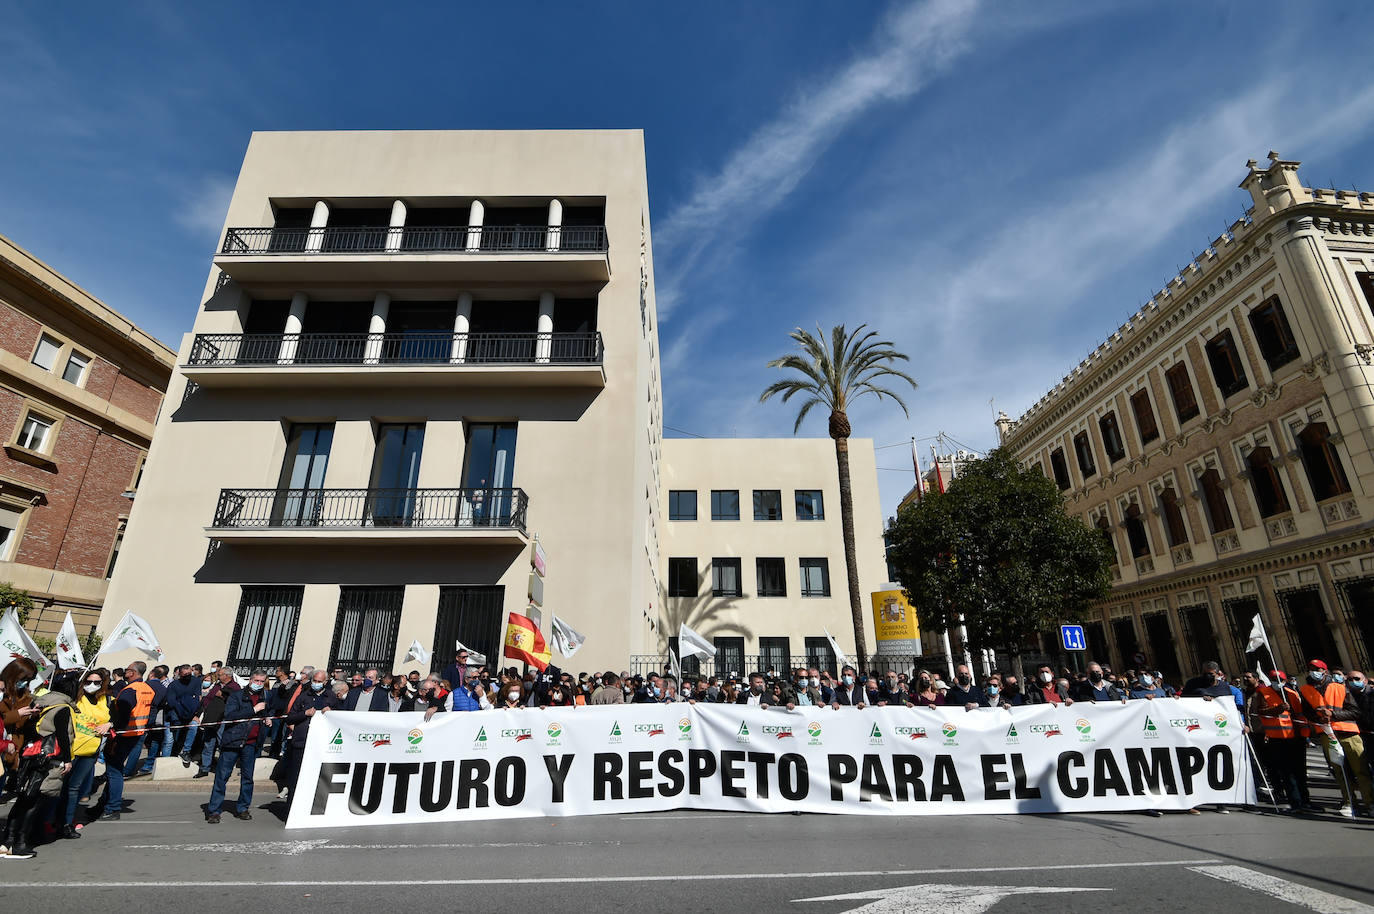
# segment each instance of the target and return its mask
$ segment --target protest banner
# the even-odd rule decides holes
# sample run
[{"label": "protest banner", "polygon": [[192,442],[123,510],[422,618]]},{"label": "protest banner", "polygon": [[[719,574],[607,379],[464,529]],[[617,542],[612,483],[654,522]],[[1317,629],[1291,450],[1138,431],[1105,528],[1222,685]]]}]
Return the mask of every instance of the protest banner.
[{"label": "protest banner", "polygon": [[1233,702],[1163,699],[1110,705],[1038,706],[1012,709],[846,708],[763,709],[711,704],[641,705],[452,713],[435,715],[328,711],[313,720],[286,827],[295,828],[642,812],[676,809],[902,815],[1043,813],[1188,808],[1205,803],[1254,803],[1254,787],[1239,716]]}]

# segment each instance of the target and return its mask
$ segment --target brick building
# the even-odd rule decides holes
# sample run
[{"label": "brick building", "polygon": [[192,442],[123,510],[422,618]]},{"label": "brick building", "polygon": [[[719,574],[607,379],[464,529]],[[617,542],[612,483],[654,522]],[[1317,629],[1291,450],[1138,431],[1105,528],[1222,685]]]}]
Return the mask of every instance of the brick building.
[{"label": "brick building", "polygon": [[31,593],[39,607],[27,624],[37,634],[53,635],[70,609],[80,634],[95,627],[174,360],[173,352],[8,239],[0,235],[0,434],[4,434],[0,468],[0,579]]},{"label": "brick building", "polygon": [[[1001,441],[1023,465],[1038,467],[1064,491],[1067,507],[1109,540],[1117,554],[1114,589],[1087,624],[1088,656],[1132,667],[1140,655],[1170,676],[1193,672],[1206,660],[1217,659],[1232,673],[1274,661],[1293,672],[1312,656],[1366,669],[1374,649],[1374,302],[1374,194],[1307,188],[1298,181],[1298,163],[1271,154],[1268,168],[1251,161],[1240,187],[1249,193],[1253,206],[1143,308],[1019,419],[998,418]],[[1245,651],[1256,614],[1262,618],[1275,657]]]}]

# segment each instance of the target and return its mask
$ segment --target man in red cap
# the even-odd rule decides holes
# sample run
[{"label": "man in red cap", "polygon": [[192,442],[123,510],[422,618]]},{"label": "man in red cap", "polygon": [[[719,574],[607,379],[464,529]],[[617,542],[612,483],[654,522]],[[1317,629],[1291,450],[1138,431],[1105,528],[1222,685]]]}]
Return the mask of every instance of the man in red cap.
[{"label": "man in red cap", "polygon": [[1312,728],[1312,734],[1321,744],[1327,761],[1342,791],[1343,803],[1339,814],[1354,818],[1354,800],[1348,772],[1353,774],[1365,802],[1365,815],[1374,814],[1374,789],[1364,755],[1364,749],[1359,730],[1359,707],[1352,692],[1342,683],[1335,682],[1328,673],[1326,662],[1314,658],[1308,662],[1308,679],[1300,689],[1305,715]]}]

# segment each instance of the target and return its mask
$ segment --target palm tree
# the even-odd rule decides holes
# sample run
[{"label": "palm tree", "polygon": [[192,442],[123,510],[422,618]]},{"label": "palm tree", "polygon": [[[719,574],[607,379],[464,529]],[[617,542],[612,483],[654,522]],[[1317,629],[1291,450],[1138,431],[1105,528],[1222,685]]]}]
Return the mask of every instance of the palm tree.
[{"label": "palm tree", "polygon": [[916,389],[916,380],[891,365],[897,360],[909,361],[908,356],[895,350],[891,341],[881,340],[863,324],[849,334],[843,324],[832,328],[829,349],[819,325],[815,336],[798,327],[789,334],[803,352],[771,360],[767,366],[795,372],[795,376],[774,382],[761,394],[760,403],[780,393],[784,404],[799,393],[807,397],[796,417],[794,435],[811,409],[820,405],[829,409],[829,434],[834,439],[841,500],[841,516],[850,602],[858,663],[862,669],[867,655],[864,631],[864,612],[859,587],[848,444],[852,429],[846,412],[855,400],[866,394],[893,400],[909,418],[908,407],[898,394],[878,383],[885,378],[900,379]]}]

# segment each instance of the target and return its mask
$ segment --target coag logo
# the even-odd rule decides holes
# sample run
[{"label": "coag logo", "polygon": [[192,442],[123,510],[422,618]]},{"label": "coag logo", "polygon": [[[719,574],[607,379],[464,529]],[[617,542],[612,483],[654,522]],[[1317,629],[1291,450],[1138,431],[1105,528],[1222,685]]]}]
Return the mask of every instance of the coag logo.
[{"label": "coag logo", "polygon": [[503,729],[500,734],[502,738],[513,739],[517,742],[525,741],[532,739],[532,733],[530,729]]},{"label": "coag logo", "polygon": [[1062,732],[1060,728],[1057,724],[1031,724],[1028,728],[1031,733],[1038,734],[1042,734],[1046,737],[1062,736]]},{"label": "coag logo", "polygon": [[1228,725],[1229,719],[1224,713],[1217,713],[1213,719],[1214,723],[1219,731],[1224,731]]},{"label": "coag logo", "polygon": [[374,749],[391,745],[391,736],[387,733],[360,733],[357,740],[362,743],[370,743]]},{"label": "coag logo", "polygon": [[637,724],[633,726],[636,733],[645,733],[650,737],[664,735],[664,730],[663,725],[658,723],[651,724]]},{"label": "coag logo", "polygon": [[1179,719],[1170,719],[1169,723],[1173,728],[1180,729],[1185,729],[1185,732],[1192,732],[1200,729],[1200,723],[1199,719],[1193,718],[1183,718]]},{"label": "coag logo", "polygon": [[765,725],[762,729],[763,734],[774,737],[780,740],[794,737],[793,730],[790,726],[777,726]]},{"label": "coag logo", "polygon": [[899,736],[914,740],[928,738],[927,730],[923,727],[896,727],[893,732]]}]

